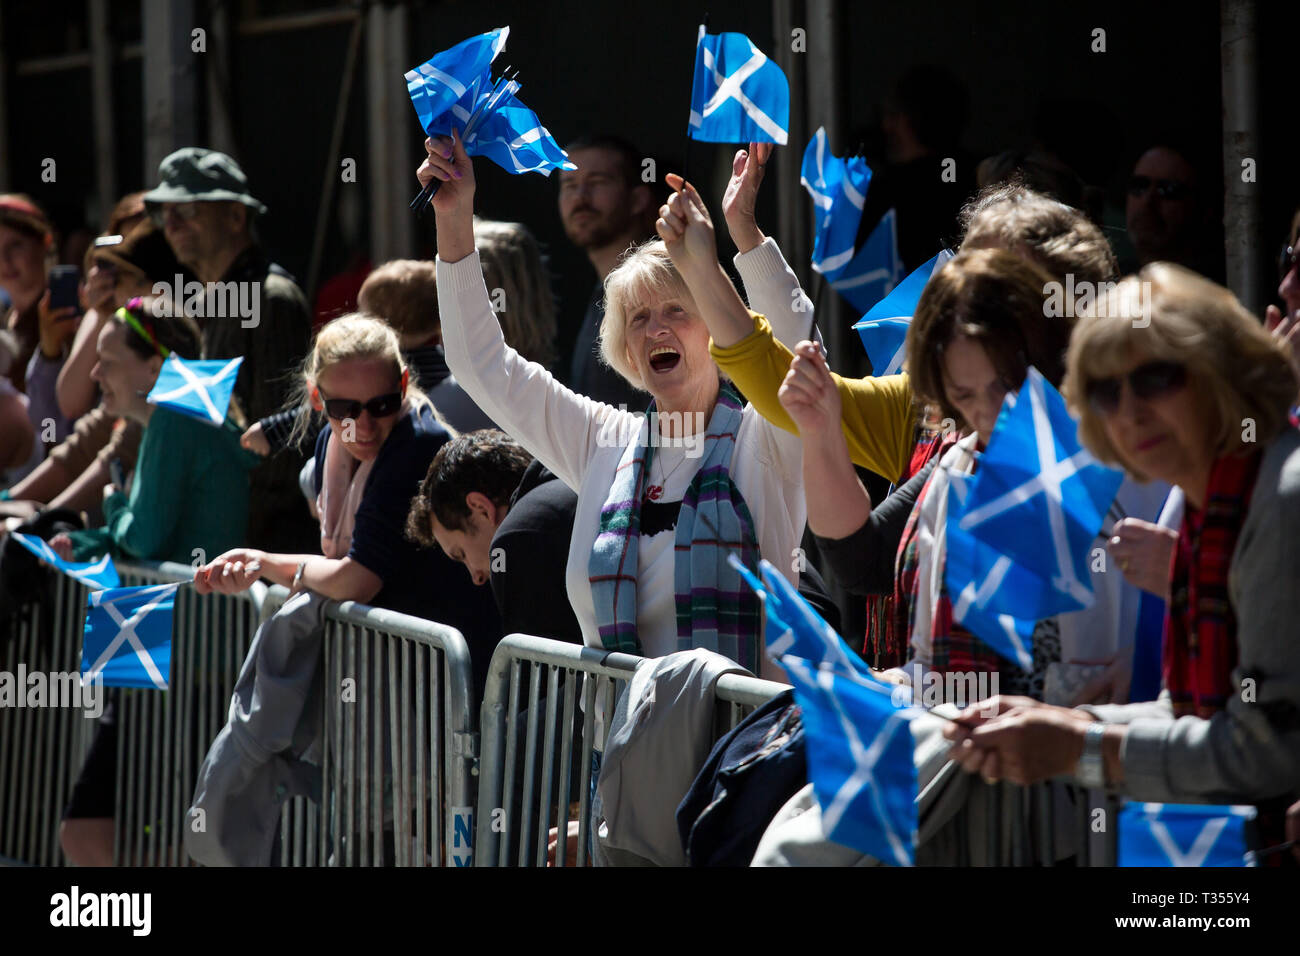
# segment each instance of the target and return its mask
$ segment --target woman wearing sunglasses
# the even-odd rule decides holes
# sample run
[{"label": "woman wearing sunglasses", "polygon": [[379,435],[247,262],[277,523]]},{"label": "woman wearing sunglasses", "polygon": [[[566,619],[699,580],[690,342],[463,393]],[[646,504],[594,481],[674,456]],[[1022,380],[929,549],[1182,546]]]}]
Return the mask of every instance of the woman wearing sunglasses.
[{"label": "woman wearing sunglasses", "polygon": [[[1066,392],[1080,420],[1080,438],[1093,453],[1141,480],[1160,478],[1180,487],[1186,503],[1171,568],[1162,657],[1163,688],[1157,702],[1070,709],[999,697],[996,717],[967,710],[949,732],[955,758],[969,771],[1024,784],[1071,772],[1085,786],[1110,788],[1140,801],[1262,804],[1263,839],[1280,842],[1282,805],[1269,803],[1300,792],[1300,591],[1295,582],[1300,560],[1300,433],[1286,419],[1298,382],[1283,348],[1225,289],[1175,265],[1154,263],[1119,285],[1119,315],[1106,315],[1107,301],[1078,323],[1069,346]],[[1137,302],[1142,284],[1150,284],[1151,323],[1138,328],[1122,309]]]},{"label": "woman wearing sunglasses", "polygon": [[251,549],[229,550],[196,570],[194,579],[199,592],[239,593],[260,577],[296,590],[307,589],[336,600],[354,600],[445,623],[460,629],[472,643],[499,639],[499,624],[490,594],[474,587],[465,568],[436,549],[420,549],[403,535],[410,502],[438,449],[451,438],[426,395],[411,380],[395,333],[384,321],[354,313],[333,320],[320,330],[302,368],[298,391],[288,407],[303,409],[291,445],[306,430],[312,410],[326,414],[329,427],[320,432],[316,446],[316,482],[320,515],[322,555],[278,554]]}]

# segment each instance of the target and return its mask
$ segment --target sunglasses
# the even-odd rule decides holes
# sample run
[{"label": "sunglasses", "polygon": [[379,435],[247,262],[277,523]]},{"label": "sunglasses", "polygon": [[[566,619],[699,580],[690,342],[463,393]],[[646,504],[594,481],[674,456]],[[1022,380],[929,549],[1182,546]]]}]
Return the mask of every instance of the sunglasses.
[{"label": "sunglasses", "polygon": [[1279,281],[1283,280],[1295,267],[1300,258],[1300,252],[1295,245],[1285,245],[1280,253],[1278,263]]},{"label": "sunglasses", "polygon": [[180,219],[188,221],[196,218],[200,211],[198,201],[173,204],[158,204],[149,206],[149,216],[157,227],[164,227],[169,214],[174,214]]},{"label": "sunglasses", "polygon": [[1187,378],[1186,366],[1171,362],[1152,362],[1140,366],[1126,375],[1095,379],[1090,382],[1086,389],[1087,400],[1094,411],[1100,415],[1106,416],[1114,414],[1119,408],[1123,380],[1127,380],[1130,389],[1136,398],[1147,400],[1159,398],[1184,386]]},{"label": "sunglasses", "polygon": [[364,403],[358,400],[340,398],[328,399],[321,393],[322,404],[328,417],[337,420],[358,420],[363,410],[369,413],[372,418],[377,419],[389,417],[400,410],[403,398],[399,391],[372,398]]},{"label": "sunglasses", "polygon": [[1191,190],[1189,185],[1181,181],[1166,179],[1153,179],[1147,176],[1135,175],[1129,178],[1128,187],[1128,195],[1136,197],[1144,196],[1153,186],[1160,198],[1168,200],[1180,200],[1186,198],[1190,195]]}]

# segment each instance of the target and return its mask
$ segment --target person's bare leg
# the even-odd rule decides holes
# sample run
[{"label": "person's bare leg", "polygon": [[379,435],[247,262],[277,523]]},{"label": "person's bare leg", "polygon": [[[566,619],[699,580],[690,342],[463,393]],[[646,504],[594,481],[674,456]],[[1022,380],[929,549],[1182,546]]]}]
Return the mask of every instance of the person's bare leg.
[{"label": "person's bare leg", "polygon": [[60,826],[60,842],[68,862],[75,866],[92,867],[109,867],[114,865],[113,854],[114,847],[115,819],[110,818],[81,818],[65,819]]}]

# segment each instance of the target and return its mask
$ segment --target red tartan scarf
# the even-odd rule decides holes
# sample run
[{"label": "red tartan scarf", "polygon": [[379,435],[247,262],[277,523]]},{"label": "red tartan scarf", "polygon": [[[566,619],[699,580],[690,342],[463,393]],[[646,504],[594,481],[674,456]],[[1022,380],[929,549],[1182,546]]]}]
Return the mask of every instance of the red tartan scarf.
[{"label": "red tartan scarf", "polygon": [[1202,510],[1186,506],[1172,568],[1170,605],[1165,620],[1162,655],[1163,677],[1176,716],[1193,714],[1207,719],[1225,706],[1234,689],[1230,676],[1237,663],[1236,617],[1231,605],[1228,587],[1231,559],[1241,530],[1262,459],[1262,452],[1257,450],[1245,456],[1224,456],[1213,462]]}]

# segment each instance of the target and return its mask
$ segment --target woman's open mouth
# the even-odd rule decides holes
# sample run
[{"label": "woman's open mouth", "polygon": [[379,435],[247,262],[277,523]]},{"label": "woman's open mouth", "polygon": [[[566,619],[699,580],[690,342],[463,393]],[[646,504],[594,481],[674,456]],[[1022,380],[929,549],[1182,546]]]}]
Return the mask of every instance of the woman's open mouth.
[{"label": "woman's open mouth", "polygon": [[665,346],[660,346],[651,350],[649,357],[649,362],[653,370],[658,373],[666,373],[675,368],[680,362],[680,355],[675,349]]}]

